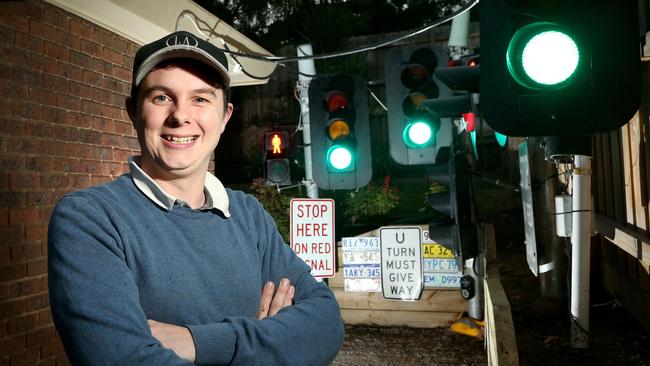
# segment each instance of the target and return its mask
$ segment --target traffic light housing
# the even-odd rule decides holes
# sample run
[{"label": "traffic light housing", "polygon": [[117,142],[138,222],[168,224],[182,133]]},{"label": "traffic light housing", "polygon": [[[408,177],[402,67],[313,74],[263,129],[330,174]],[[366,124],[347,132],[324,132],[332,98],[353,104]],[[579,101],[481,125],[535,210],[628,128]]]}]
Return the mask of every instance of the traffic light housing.
[{"label": "traffic light housing", "polygon": [[385,61],[386,99],[388,107],[388,119],[389,147],[392,158],[399,164],[408,165],[434,164],[443,150],[448,150],[452,140],[452,121],[443,114],[437,112],[435,108],[427,106],[426,102],[436,99],[441,99],[452,96],[452,90],[435,77],[436,68],[447,65],[448,57],[440,48],[407,48],[403,47],[391,49]]},{"label": "traffic light housing", "polygon": [[613,130],[628,122],[639,107],[641,93],[641,72],[637,1],[587,0],[563,1],[559,0],[543,1],[490,0],[480,2],[481,22],[481,111],[488,124],[495,130],[509,136],[542,136],[585,135]]},{"label": "traffic light housing", "polygon": [[265,169],[266,183],[269,184],[282,186],[291,185],[290,159],[286,158],[289,146],[289,133],[285,131],[272,131],[264,133],[265,156],[266,160]]},{"label": "traffic light housing", "polygon": [[372,171],[367,90],[366,83],[359,75],[333,75],[313,78],[309,86],[309,113],[313,178],[319,188],[332,190],[360,188],[368,184],[372,176]]},{"label": "traffic light housing", "polygon": [[478,246],[477,227],[472,216],[473,203],[472,198],[472,186],[470,176],[470,166],[465,154],[457,153],[449,155],[449,160],[441,164],[437,164],[430,170],[431,176],[440,188],[435,192],[429,193],[426,198],[430,206],[442,215],[429,224],[429,237],[441,245],[451,250],[459,260],[459,266],[467,259],[476,257],[479,253]]}]

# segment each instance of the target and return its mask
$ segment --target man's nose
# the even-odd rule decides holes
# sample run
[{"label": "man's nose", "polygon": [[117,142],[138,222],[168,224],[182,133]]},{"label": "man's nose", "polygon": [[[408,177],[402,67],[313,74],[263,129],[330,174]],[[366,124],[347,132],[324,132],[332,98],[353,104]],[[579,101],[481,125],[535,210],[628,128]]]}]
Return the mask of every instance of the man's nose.
[{"label": "man's nose", "polygon": [[187,103],[177,102],[172,109],[169,117],[168,122],[172,124],[179,124],[190,123],[191,121],[190,119],[189,106]]}]

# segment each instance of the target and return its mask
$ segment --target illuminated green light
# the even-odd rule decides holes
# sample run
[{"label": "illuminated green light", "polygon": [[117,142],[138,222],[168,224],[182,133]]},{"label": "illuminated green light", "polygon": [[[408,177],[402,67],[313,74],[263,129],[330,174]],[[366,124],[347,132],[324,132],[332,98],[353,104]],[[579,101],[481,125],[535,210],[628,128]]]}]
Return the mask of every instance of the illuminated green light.
[{"label": "illuminated green light", "polygon": [[539,89],[556,89],[566,86],[578,70],[580,62],[580,50],[575,40],[554,23],[541,22],[528,25],[518,30],[511,39],[506,55],[508,69],[515,80],[524,87]]},{"label": "illuminated green light", "polygon": [[421,121],[416,121],[408,124],[405,128],[403,134],[403,139],[406,145],[411,148],[421,148],[430,146],[434,140],[434,134],[433,127],[428,123]]},{"label": "illuminated green light", "polygon": [[327,161],[330,166],[336,170],[345,170],[351,167],[353,158],[352,153],[349,148],[339,145],[334,145],[328,150],[327,157]]},{"label": "illuminated green light", "polygon": [[534,36],[524,47],[522,55],[522,62],[524,70],[531,79],[541,84],[548,85],[556,85],[566,80],[574,73],[577,68],[579,57],[578,49],[576,43],[566,34],[556,31],[547,31]]}]

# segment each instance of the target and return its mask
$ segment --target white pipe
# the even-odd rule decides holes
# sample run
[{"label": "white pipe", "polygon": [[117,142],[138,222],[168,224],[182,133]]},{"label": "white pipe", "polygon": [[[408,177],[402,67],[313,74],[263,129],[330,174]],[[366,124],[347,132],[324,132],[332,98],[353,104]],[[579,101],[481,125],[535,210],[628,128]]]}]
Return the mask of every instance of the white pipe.
[{"label": "white pipe", "polygon": [[[298,67],[300,72],[299,77],[298,86],[300,93],[301,117],[303,128],[302,132],[304,148],[305,174],[305,181],[303,182],[306,186],[308,198],[318,198],[318,188],[313,178],[310,129],[308,89],[312,77],[307,75],[315,75],[316,73],[313,59],[298,60]],[[305,44],[297,46],[297,56],[308,56],[313,55],[311,44]]]},{"label": "white pipe", "polygon": [[461,47],[468,47],[468,40],[470,17],[470,12],[467,11],[463,13],[458,15],[452,19],[449,41],[448,42],[448,46]]},{"label": "white pipe", "polygon": [[469,33],[470,16],[470,12],[468,11],[458,15],[452,19],[450,34],[448,44],[449,54],[451,59],[458,59],[467,53]]},{"label": "white pipe", "polygon": [[575,165],[573,173],[572,227],[571,248],[571,305],[570,309],[572,319],[571,328],[571,347],[576,348],[587,348],[589,344],[590,276],[590,261],[591,207],[590,203],[591,191],[591,158],[587,156],[575,155]]}]

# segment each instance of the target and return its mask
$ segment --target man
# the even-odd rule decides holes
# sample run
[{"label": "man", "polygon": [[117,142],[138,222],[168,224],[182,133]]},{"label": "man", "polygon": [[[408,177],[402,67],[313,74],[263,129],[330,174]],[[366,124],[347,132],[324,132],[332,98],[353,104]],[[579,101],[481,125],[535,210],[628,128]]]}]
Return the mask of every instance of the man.
[{"label": "man", "polygon": [[135,57],[131,95],[126,101],[127,110],[136,130],[142,155],[129,161],[131,171],[112,182],[73,193],[63,198],[54,210],[49,227],[48,245],[50,301],[54,322],[72,364],[150,365],[205,364],[323,365],[332,362],[343,341],[343,329],[339,308],[331,291],[312,277],[309,269],[283,242],[272,219],[252,196],[224,188],[218,179],[207,172],[210,158],[234,109],[228,101],[229,80],[226,57],[219,49],[187,32],[177,32],[140,48]]}]

